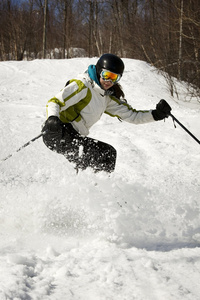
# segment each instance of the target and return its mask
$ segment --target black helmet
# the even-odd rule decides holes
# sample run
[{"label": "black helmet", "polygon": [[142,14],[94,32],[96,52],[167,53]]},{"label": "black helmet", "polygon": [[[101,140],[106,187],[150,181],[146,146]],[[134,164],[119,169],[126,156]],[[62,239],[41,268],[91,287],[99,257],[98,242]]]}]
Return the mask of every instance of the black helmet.
[{"label": "black helmet", "polygon": [[117,56],[113,54],[109,54],[109,53],[107,54],[103,54],[99,59],[97,62],[96,67],[97,72],[97,76],[99,77],[102,69],[105,69],[117,74],[119,74],[122,76],[124,69],[124,64],[122,60]]}]

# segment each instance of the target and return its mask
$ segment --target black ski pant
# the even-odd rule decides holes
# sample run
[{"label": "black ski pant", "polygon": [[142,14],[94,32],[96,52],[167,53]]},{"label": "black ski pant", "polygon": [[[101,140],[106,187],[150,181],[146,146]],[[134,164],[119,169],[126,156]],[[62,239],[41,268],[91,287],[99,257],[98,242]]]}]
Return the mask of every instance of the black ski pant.
[{"label": "black ski pant", "polygon": [[[47,131],[43,136],[43,140],[45,144],[49,149],[65,156],[68,161],[75,163],[76,169],[81,169],[83,170],[90,166],[95,172],[101,171],[110,172],[114,171],[115,167],[117,153],[115,149],[110,145],[106,143],[87,137],[81,136],[73,127],[70,123],[63,125],[62,134],[58,134]],[[42,130],[45,131],[45,126]]]}]

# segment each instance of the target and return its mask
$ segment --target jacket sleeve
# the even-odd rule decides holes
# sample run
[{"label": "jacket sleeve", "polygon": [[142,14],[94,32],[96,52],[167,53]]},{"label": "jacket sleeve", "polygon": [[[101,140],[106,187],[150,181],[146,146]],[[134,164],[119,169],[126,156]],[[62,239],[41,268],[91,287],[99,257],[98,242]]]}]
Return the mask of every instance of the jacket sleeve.
[{"label": "jacket sleeve", "polygon": [[79,80],[74,79],[69,81],[71,82],[54,97],[49,100],[46,107],[47,107],[47,117],[52,116],[56,116],[60,117],[60,114],[65,111],[70,107],[76,104],[82,99],[86,97],[87,93],[87,88],[83,82]]},{"label": "jacket sleeve", "polygon": [[107,106],[105,113],[113,117],[117,117],[120,119],[130,123],[139,124],[147,123],[155,121],[152,114],[152,110],[137,110],[132,108],[129,104],[114,97],[109,97],[111,98],[111,100]]}]

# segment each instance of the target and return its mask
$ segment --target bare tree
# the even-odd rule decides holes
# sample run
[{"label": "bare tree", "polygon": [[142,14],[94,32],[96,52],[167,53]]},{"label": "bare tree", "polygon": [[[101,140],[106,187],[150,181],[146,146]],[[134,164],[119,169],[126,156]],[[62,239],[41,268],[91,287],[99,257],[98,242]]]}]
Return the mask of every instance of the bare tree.
[{"label": "bare tree", "polygon": [[182,44],[183,28],[183,0],[181,0],[180,5],[180,25],[179,23],[180,28],[179,33],[179,46],[178,63],[178,79],[181,80],[182,78],[181,70],[182,68]]},{"label": "bare tree", "polygon": [[43,29],[43,52],[42,57],[45,58],[46,58],[46,41],[47,37],[46,39],[47,33],[47,14],[48,4],[48,0],[44,0],[44,14]]}]

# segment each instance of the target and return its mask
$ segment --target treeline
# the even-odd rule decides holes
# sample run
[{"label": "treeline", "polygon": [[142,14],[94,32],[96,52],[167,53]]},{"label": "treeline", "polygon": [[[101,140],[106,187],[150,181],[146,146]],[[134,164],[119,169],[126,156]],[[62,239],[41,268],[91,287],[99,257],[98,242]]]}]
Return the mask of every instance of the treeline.
[{"label": "treeline", "polygon": [[[18,60],[40,58],[68,58],[76,56],[99,56],[103,53],[110,52],[120,56],[144,60],[164,71],[170,76],[174,76],[181,80],[186,81],[200,89],[200,0],[17,0],[0,0],[0,60]],[[174,93],[173,85],[170,92]]]}]

